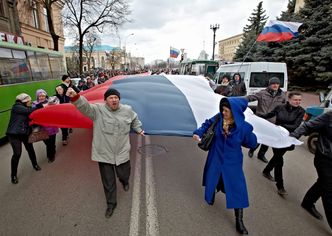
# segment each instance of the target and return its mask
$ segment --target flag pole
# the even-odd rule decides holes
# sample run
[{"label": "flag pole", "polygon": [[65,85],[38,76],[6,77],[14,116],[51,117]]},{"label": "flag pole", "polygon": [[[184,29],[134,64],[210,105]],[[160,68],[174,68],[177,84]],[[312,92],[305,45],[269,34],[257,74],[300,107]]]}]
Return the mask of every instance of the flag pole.
[{"label": "flag pole", "polygon": [[240,70],[242,66],[249,54],[256,43],[257,42],[255,39],[255,41],[250,48],[244,57],[237,72],[239,73]]}]

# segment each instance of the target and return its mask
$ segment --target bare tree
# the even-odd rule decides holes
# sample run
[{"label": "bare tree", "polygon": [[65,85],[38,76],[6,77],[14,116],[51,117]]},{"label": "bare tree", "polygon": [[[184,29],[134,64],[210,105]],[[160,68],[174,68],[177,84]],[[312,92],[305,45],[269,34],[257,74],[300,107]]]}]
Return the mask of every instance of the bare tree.
[{"label": "bare tree", "polygon": [[58,4],[62,4],[63,6],[63,1],[59,0],[41,0],[41,2],[46,10],[48,25],[49,29],[53,42],[55,51],[59,51],[59,39],[60,37],[55,31],[53,16],[52,12],[52,8],[55,3],[58,2]]},{"label": "bare tree", "polygon": [[66,0],[66,9],[64,12],[65,25],[74,29],[77,30],[78,35],[79,39],[79,51],[80,71],[81,74],[83,70],[83,44],[85,35],[91,30],[96,29],[102,34],[104,27],[112,27],[116,28],[121,25],[125,22],[128,21],[127,17],[130,13],[128,4],[126,0]]},{"label": "bare tree", "polygon": [[121,49],[118,50],[115,48],[109,52],[106,53],[107,61],[113,70],[117,68],[115,67],[120,67],[121,65],[121,61],[123,56],[122,53]]},{"label": "bare tree", "polygon": [[94,51],[95,45],[97,45],[97,42],[100,42],[100,38],[97,33],[93,31],[93,32],[90,33],[90,32],[86,34],[85,41],[84,39],[84,44],[83,48],[84,54],[87,60],[88,67],[88,71],[90,71],[91,67],[91,64],[92,54]]}]

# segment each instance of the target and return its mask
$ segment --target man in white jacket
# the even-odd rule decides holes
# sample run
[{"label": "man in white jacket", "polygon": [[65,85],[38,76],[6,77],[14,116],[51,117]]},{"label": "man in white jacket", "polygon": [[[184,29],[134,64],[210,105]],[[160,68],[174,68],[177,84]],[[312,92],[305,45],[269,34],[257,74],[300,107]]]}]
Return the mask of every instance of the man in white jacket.
[{"label": "man in white jacket", "polygon": [[75,92],[72,88],[68,88],[67,94],[71,99],[71,101],[81,113],[93,120],[92,160],[97,161],[99,165],[99,168],[107,203],[107,207],[105,215],[106,218],[110,218],[117,204],[116,195],[116,174],[123,186],[124,191],[129,191],[130,161],[130,148],[129,135],[131,128],[137,133],[144,136],[144,132],[141,128],[142,124],[137,115],[129,105],[120,104],[120,92],[110,87],[105,93],[104,96],[105,103],[101,104],[90,104],[85,97],[81,96]]}]

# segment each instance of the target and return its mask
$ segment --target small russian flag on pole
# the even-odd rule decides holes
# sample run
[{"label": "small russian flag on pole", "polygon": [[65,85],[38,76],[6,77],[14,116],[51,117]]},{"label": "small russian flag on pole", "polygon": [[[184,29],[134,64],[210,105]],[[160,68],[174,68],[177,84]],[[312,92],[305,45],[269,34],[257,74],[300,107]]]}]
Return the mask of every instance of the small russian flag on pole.
[{"label": "small russian flag on pole", "polygon": [[289,22],[274,20],[270,20],[265,26],[263,30],[260,34],[256,40],[256,41],[261,42],[259,41],[272,42],[280,42],[290,40],[293,38],[298,36],[298,30],[302,23],[294,22]]},{"label": "small russian flag on pole", "polygon": [[170,47],[170,57],[173,58],[177,58],[180,52],[181,51],[173,47]]}]

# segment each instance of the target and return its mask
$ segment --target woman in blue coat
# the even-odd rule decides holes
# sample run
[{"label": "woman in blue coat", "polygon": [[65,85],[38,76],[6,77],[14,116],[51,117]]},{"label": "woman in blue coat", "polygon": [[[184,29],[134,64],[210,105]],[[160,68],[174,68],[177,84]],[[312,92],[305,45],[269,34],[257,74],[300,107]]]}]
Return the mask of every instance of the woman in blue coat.
[{"label": "woman in blue coat", "polygon": [[222,98],[220,102],[220,113],[209,119],[204,122],[201,127],[194,131],[193,139],[199,140],[219,115],[220,120],[216,126],[216,132],[205,164],[203,178],[203,186],[205,186],[205,199],[209,205],[214,205],[215,190],[220,190],[226,194],[226,204],[228,209],[232,208],[235,210],[236,222],[236,230],[242,234],[249,234],[243,223],[243,209],[249,206],[248,194],[243,169],[243,161],[242,146],[249,148],[253,148],[257,146],[257,139],[253,131],[253,127],[245,121],[244,112],[248,105],[247,99],[238,97],[231,97],[227,98]]}]

